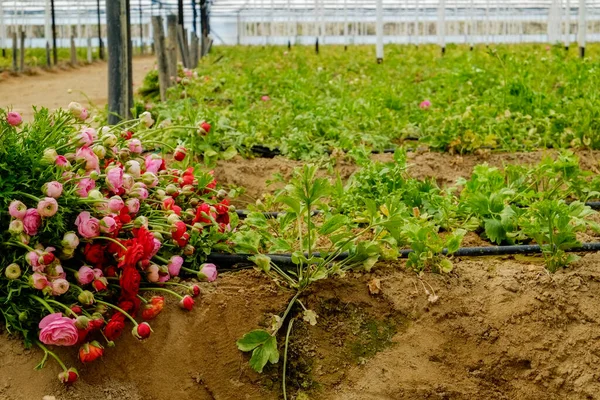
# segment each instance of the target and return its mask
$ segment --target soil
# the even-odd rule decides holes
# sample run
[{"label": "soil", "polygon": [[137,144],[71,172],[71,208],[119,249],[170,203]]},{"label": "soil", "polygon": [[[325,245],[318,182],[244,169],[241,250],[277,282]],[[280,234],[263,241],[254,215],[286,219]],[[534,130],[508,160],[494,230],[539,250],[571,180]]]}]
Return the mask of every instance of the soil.
[{"label": "soil", "polygon": [[[89,107],[104,107],[108,100],[108,68],[106,62],[95,62],[91,64],[78,67],[63,66],[52,70],[36,70],[35,75],[21,76],[12,76],[8,73],[0,74],[0,108],[12,107],[14,111],[20,112],[26,121],[33,117],[32,104],[41,107],[46,107],[53,110],[61,107],[65,108],[70,102],[75,101]],[[135,57],[133,61],[133,69],[134,91],[142,82],[144,77],[155,62],[155,57]]]}]

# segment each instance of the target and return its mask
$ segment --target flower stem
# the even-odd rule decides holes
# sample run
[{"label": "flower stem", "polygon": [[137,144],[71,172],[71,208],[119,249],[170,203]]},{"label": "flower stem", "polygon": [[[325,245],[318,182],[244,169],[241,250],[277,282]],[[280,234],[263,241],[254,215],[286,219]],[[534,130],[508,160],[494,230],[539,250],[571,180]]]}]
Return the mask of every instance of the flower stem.
[{"label": "flower stem", "polygon": [[140,287],[139,290],[142,291],[156,291],[168,293],[176,297],[181,300],[184,297],[177,293],[168,289],[154,287],[150,288],[146,288]]},{"label": "flower stem", "polygon": [[96,300],[97,303],[102,304],[103,304],[116,310],[124,315],[136,326],[138,325],[137,321],[121,308],[110,303],[102,301],[103,300]]},{"label": "flower stem", "polygon": [[52,356],[57,362],[65,372],[69,370],[68,369],[59,357],[42,344],[41,342],[36,340],[36,345],[45,352],[45,354]]},{"label": "flower stem", "polygon": [[94,239],[101,239],[105,240],[110,241],[120,246],[122,249],[127,250],[127,247],[125,246],[117,240],[116,240],[112,238],[101,236],[98,236],[93,238]]},{"label": "flower stem", "polygon": [[55,300],[49,299],[45,300],[49,303],[50,303],[54,304],[63,308],[67,311],[73,315],[77,317],[78,315],[72,310],[67,306]]},{"label": "flower stem", "polygon": [[55,313],[55,311],[46,301],[39,297],[35,295],[30,295],[31,298],[37,301],[41,304],[51,313]]}]

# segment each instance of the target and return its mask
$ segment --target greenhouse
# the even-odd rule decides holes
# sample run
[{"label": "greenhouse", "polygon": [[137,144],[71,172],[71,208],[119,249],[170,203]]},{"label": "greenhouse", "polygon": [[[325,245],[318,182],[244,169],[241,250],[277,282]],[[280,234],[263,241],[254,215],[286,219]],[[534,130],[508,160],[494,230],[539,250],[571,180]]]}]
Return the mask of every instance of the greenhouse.
[{"label": "greenhouse", "polygon": [[172,400],[239,400],[596,399],[600,390],[598,327],[600,323],[600,101],[600,1],[373,0],[0,0],[0,400]]}]

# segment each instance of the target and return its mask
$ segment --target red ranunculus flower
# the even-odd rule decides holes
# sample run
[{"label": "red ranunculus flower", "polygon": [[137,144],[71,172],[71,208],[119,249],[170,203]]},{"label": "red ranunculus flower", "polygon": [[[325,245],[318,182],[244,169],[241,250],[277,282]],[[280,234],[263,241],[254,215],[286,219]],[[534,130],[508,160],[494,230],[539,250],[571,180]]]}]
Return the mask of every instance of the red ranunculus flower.
[{"label": "red ranunculus flower", "polygon": [[153,296],[147,304],[145,304],[142,310],[142,318],[145,320],[151,320],[155,318],[162,310],[164,306],[164,296]]},{"label": "red ranunculus flower", "polygon": [[153,234],[149,230],[142,226],[141,228],[133,230],[134,235],[137,242],[142,245],[144,253],[142,259],[147,259],[151,258],[154,248],[154,238]]},{"label": "red ranunculus flower", "polygon": [[193,167],[188,167],[181,177],[181,186],[192,185],[194,180],[194,171]]},{"label": "red ranunculus flower", "polygon": [[104,349],[102,345],[96,341],[92,341],[91,343],[86,343],[80,348],[79,353],[79,358],[82,363],[88,363],[93,361],[103,356],[104,352]]},{"label": "red ranunculus flower", "polygon": [[130,301],[135,303],[137,299],[137,295],[139,291],[141,277],[137,269],[133,266],[128,266],[124,268],[120,278],[121,294],[120,301]]},{"label": "red ranunculus flower", "polygon": [[181,221],[179,221],[174,224],[175,229],[172,233],[172,237],[175,241],[181,238],[187,230],[186,224]]},{"label": "red ranunculus flower", "polygon": [[107,324],[104,329],[104,333],[107,338],[112,341],[116,340],[121,335],[123,330],[125,326],[125,317],[123,314],[116,312],[111,318]]},{"label": "red ranunculus flower", "polygon": [[96,243],[95,244],[87,243],[84,250],[84,254],[86,261],[93,265],[97,267],[101,267],[105,264],[107,260],[106,253],[106,246],[101,245]]},{"label": "red ranunculus flower", "polygon": [[210,209],[210,205],[207,203],[203,203],[198,206],[198,207],[196,211],[196,215],[193,221],[193,223],[197,223],[199,222],[209,224],[211,223],[211,219],[204,215],[204,214],[212,216],[213,218],[217,218],[216,217],[215,213],[211,212]]},{"label": "red ranunculus flower", "polygon": [[136,241],[134,240],[127,246],[127,250],[124,256],[119,263],[119,267],[122,268],[129,266],[135,267],[138,262],[144,257],[144,247]]},{"label": "red ranunculus flower", "polygon": [[187,245],[190,239],[190,235],[186,232],[178,239],[176,239],[176,241],[179,247],[183,248],[184,247]]}]

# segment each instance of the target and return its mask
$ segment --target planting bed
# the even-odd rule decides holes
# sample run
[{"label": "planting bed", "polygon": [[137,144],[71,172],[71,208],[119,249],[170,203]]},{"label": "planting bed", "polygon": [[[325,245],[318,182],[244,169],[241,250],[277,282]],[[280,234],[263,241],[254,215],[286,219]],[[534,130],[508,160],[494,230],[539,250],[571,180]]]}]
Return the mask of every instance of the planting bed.
[{"label": "planting bed", "polygon": [[[514,256],[457,259],[452,274],[425,274],[421,280],[400,262],[379,262],[371,273],[354,273],[320,282],[301,296],[304,304],[319,314],[316,327],[297,322],[290,338],[289,385],[302,388],[297,398],[324,399],[510,399],[593,399],[600,389],[598,336],[600,289],[599,254],[588,254],[565,270],[549,275],[539,257]],[[268,317],[283,308],[293,293],[278,287],[258,271],[223,272],[216,285],[204,284],[199,308],[189,315],[170,309],[152,324],[156,332],[149,341],[138,344],[132,336],[125,337],[114,352],[109,350],[102,361],[79,369],[85,377],[74,387],[64,388],[49,371],[33,371],[41,352],[23,349],[20,341],[0,335],[0,399],[27,400],[50,394],[64,400],[89,399],[280,399],[281,365],[267,367],[262,375],[251,370],[234,342],[252,327],[268,324]],[[536,163],[549,151],[520,154],[495,154],[484,157],[423,153],[410,156],[410,172],[419,177],[434,177],[445,184],[470,175],[473,166],[483,160],[500,167],[507,162]],[[262,192],[272,172],[289,172],[298,162],[277,158],[221,161],[214,174],[226,185],[246,185],[248,195]],[[598,152],[580,152],[583,169],[596,169]],[[462,246],[487,245],[476,235],[466,235]],[[356,168],[350,163],[339,162],[340,173],[346,177]],[[380,293],[370,293],[369,283],[380,280]],[[426,292],[433,290],[439,298],[433,303]],[[67,361],[76,362],[72,354],[64,352]],[[241,182],[235,176],[253,177]],[[389,156],[373,156],[381,160]]]}]

